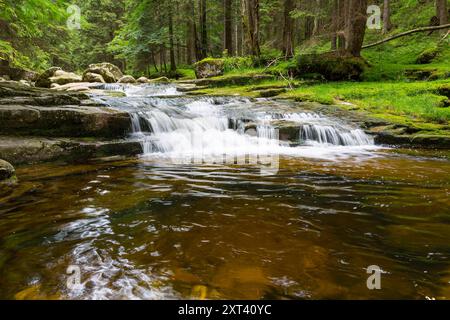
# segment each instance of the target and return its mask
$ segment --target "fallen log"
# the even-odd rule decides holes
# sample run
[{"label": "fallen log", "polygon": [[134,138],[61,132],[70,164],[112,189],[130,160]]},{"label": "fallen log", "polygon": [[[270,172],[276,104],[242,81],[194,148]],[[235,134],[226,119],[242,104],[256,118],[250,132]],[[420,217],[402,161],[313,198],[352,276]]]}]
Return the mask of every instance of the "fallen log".
[{"label": "fallen log", "polygon": [[450,28],[450,24],[446,24],[446,25],[435,26],[423,27],[407,31],[384,39],[371,44],[365,45],[361,49],[365,49],[373,47],[384,43],[404,36],[419,32],[423,32],[428,31]]}]

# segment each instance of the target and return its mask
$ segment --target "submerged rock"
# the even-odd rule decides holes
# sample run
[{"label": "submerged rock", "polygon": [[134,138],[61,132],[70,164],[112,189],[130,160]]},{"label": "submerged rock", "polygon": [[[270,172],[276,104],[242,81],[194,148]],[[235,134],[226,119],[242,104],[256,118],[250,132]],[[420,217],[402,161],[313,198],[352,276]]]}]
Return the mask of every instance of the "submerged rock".
[{"label": "submerged rock", "polygon": [[11,180],[15,175],[15,170],[13,166],[8,162],[4,160],[0,159],[0,183]]},{"label": "submerged rock", "polygon": [[197,78],[200,79],[208,78],[223,75],[224,71],[224,60],[222,59],[218,59],[208,58],[201,61],[200,61],[195,64],[195,73]]},{"label": "submerged rock", "polygon": [[121,77],[118,82],[120,83],[131,84],[136,83],[136,79],[133,77],[129,75],[124,75],[126,76]]}]

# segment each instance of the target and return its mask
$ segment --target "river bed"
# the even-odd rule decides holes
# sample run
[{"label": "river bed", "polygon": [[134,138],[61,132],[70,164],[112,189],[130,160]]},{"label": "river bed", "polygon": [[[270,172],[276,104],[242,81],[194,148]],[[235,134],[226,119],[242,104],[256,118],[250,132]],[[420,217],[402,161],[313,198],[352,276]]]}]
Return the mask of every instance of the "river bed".
[{"label": "river bed", "polygon": [[[81,164],[58,162],[18,167],[17,172],[20,182],[17,187],[3,190],[0,196],[0,298],[11,299],[363,299],[450,299],[450,161],[431,152],[398,150],[374,145],[373,140],[351,124],[277,102],[254,102],[243,99],[191,98],[180,96],[172,88],[162,87],[163,93],[153,87],[129,90],[124,98],[96,97],[106,103],[134,114],[132,139],[142,140],[144,154],[135,159],[93,161]],[[298,124],[298,136],[295,143],[289,140],[274,143],[279,134],[276,129],[280,121]],[[381,290],[369,290],[367,286],[367,268],[374,265],[381,268]],[[67,285],[69,267],[80,271],[80,284],[73,287]],[[270,164],[242,160],[261,155],[269,156]]]}]

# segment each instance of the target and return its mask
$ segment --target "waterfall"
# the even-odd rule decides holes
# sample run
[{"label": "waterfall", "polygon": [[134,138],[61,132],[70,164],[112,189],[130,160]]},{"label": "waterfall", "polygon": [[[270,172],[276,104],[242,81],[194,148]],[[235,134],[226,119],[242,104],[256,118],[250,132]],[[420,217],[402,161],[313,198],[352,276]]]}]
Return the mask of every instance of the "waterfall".
[{"label": "waterfall", "polygon": [[[266,100],[252,101],[243,98],[207,97],[194,97],[180,96],[174,85],[104,85],[105,88],[125,91],[126,97],[101,97],[102,102],[130,113],[132,124],[132,136],[141,142],[144,154],[157,156],[214,158],[226,155],[233,157],[266,154],[319,157],[329,152],[340,154],[350,151],[359,152],[374,148],[374,141],[359,128],[351,124],[310,111],[302,111],[286,102],[271,102]],[[287,126],[297,132],[289,137],[291,143],[279,140],[279,132]]]},{"label": "waterfall", "polygon": [[319,144],[326,144],[346,146],[356,146],[369,145],[373,144],[373,140],[366,135],[361,129],[352,129],[335,127],[328,125],[313,125],[307,124],[301,126],[300,134],[301,140],[307,143],[310,142],[315,142]]}]

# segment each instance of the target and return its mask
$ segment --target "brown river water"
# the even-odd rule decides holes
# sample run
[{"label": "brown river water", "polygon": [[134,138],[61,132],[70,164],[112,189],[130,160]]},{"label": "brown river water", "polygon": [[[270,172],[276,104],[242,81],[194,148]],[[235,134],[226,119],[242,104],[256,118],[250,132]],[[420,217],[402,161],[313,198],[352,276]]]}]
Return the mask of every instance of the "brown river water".
[{"label": "brown river water", "polygon": [[[0,188],[0,299],[370,299],[450,299],[450,158],[432,152],[374,148],[362,133],[340,126],[324,124],[310,114],[298,114],[288,116],[296,121],[311,121],[304,131],[304,138],[317,139],[304,146],[280,148],[277,172],[262,175],[259,166],[247,164],[199,164],[170,162],[164,157],[142,156],[135,159],[96,161],[82,164],[58,162],[17,167],[19,184],[13,188]],[[229,148],[236,151],[236,146],[254,147],[254,138],[220,127],[230,119],[209,112],[217,102],[209,103],[205,117],[204,103],[190,103],[189,115],[174,102],[160,110],[172,107],[174,123],[157,113],[141,114],[153,129],[153,134],[148,133],[135,122],[135,136],[151,138],[142,145],[150,156],[155,150],[164,155],[190,155],[196,148],[177,149],[186,132],[197,132],[201,123],[200,138],[216,139],[206,150]],[[367,288],[368,267],[374,265],[381,269],[381,288],[373,291]],[[265,137],[272,133],[260,125],[258,133]],[[74,286],[67,285],[75,274],[81,282]],[[142,106],[143,102],[140,96],[134,105]],[[237,141],[234,146],[223,142]],[[332,143],[347,145],[330,147]],[[347,146],[354,143],[362,147]]]},{"label": "brown river water", "polygon": [[[198,298],[217,299],[283,299],[442,298],[450,299],[450,162],[446,160],[405,155],[381,150],[378,157],[335,162],[287,158],[281,159],[278,174],[264,177],[252,166],[191,166],[169,165],[143,159],[85,165],[47,164],[19,167],[20,186],[2,194],[0,212],[0,298],[13,299],[83,299],[87,298],[144,299]],[[66,289],[68,265],[80,265],[82,288],[75,290]],[[380,290],[368,290],[366,267],[377,264],[382,270]]]}]

